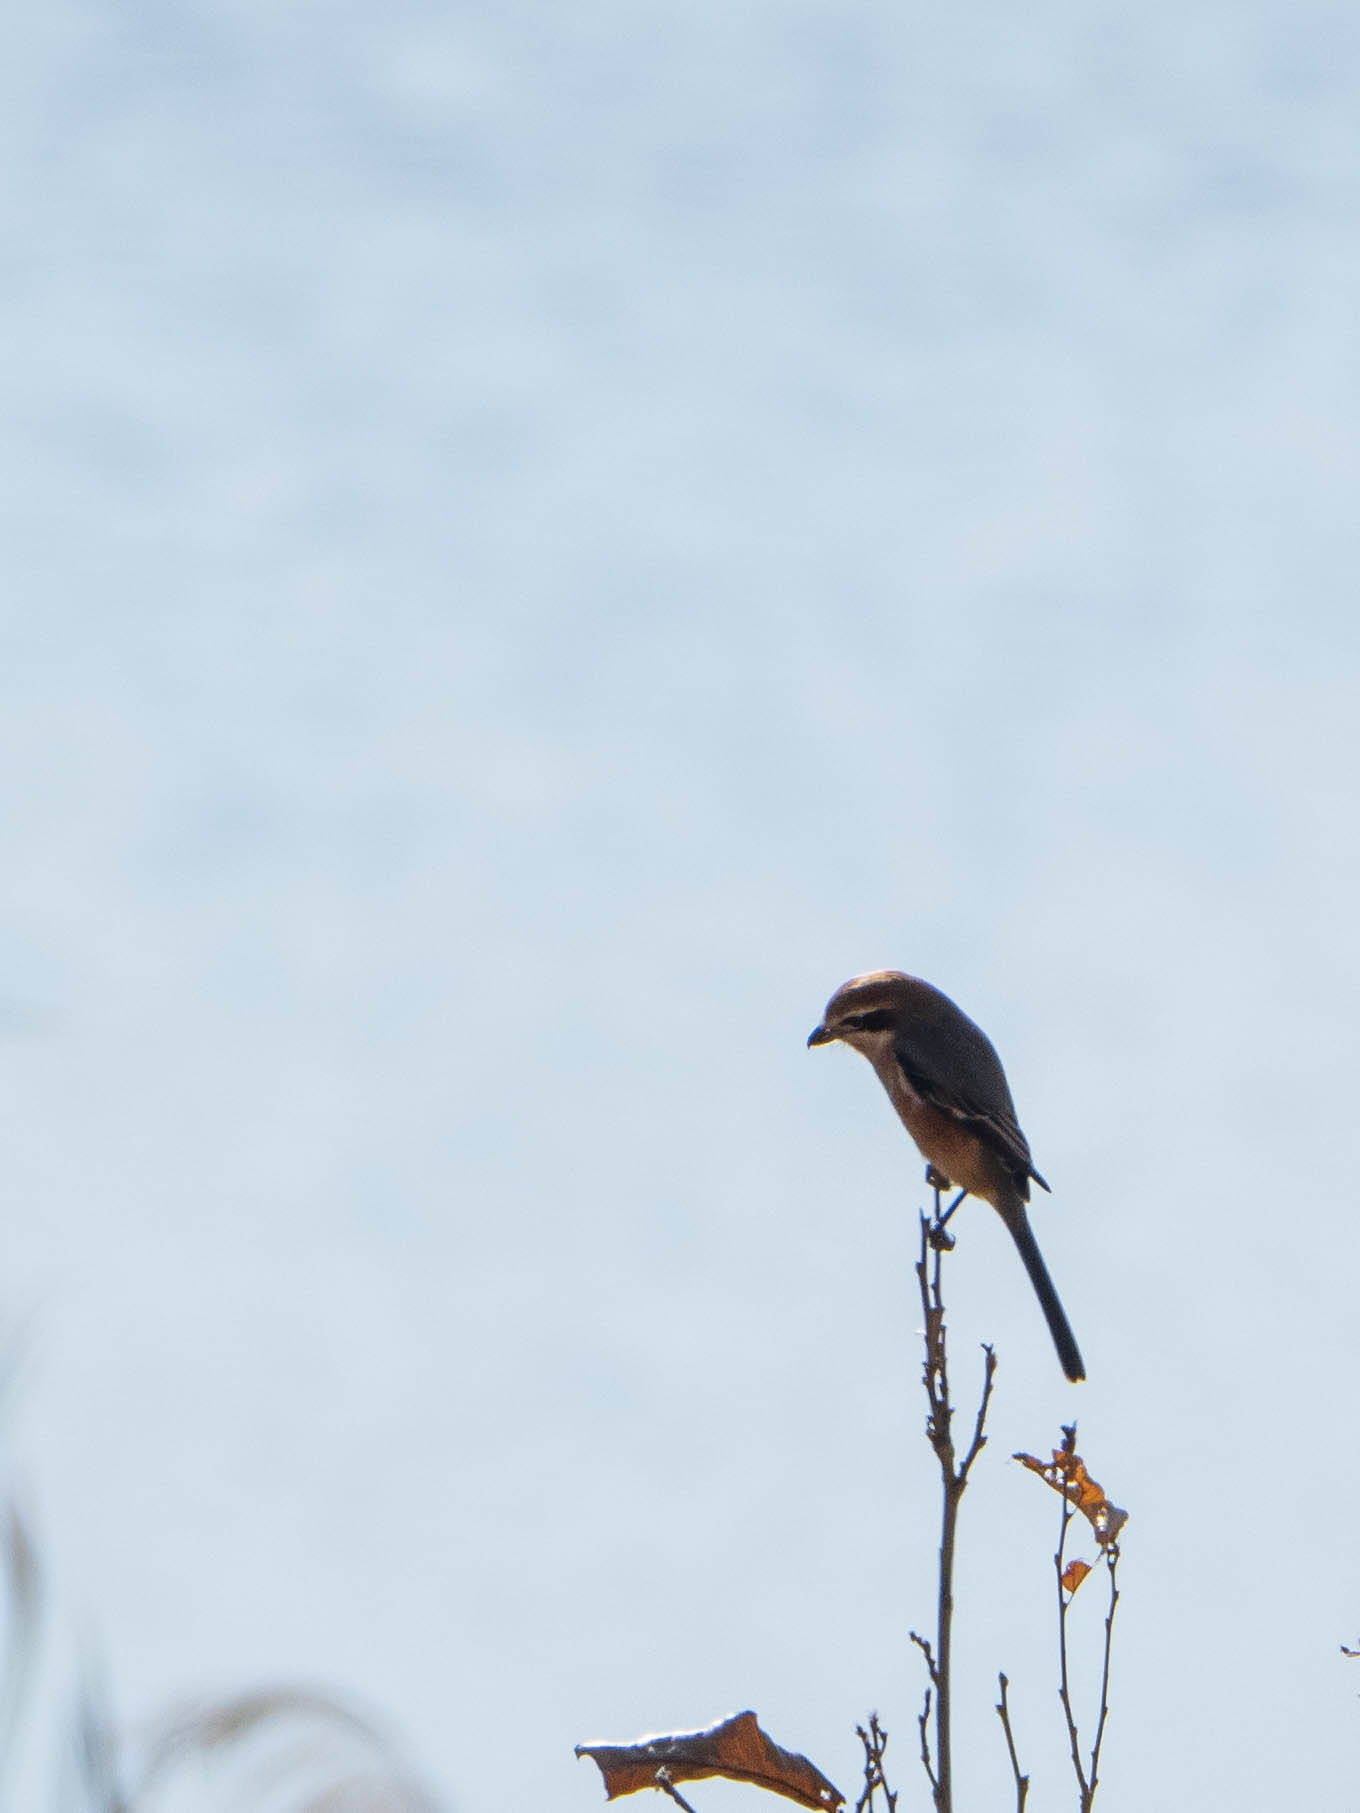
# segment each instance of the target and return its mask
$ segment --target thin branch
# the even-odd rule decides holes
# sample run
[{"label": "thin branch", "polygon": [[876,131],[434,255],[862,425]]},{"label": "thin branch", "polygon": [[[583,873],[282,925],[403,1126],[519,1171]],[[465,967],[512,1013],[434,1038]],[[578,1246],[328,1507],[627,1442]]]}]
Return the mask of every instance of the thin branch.
[{"label": "thin branch", "polygon": [[1109,1708],[1109,1686],[1113,1623],[1119,1596],[1117,1586],[1117,1565],[1119,1554],[1117,1545],[1111,1545],[1106,1552],[1110,1597],[1104,1625],[1104,1636],[1100,1702],[1096,1734],[1090,1757],[1090,1796],[1093,1800],[1098,1784],[1100,1755]]},{"label": "thin branch", "polygon": [[932,1696],[931,1688],[927,1688],[924,1695],[922,1711],[917,1720],[920,1737],[920,1751],[921,1761],[933,1794],[938,1803],[939,1791],[939,1782],[933,1766],[930,1748],[929,1733],[929,1725]]},{"label": "thin branch", "polygon": [[889,1737],[875,1712],[870,1715],[868,1730],[861,1726],[855,1728],[865,1750],[864,1771],[864,1786],[856,1806],[855,1813],[870,1813],[876,1792],[881,1789],[886,1803],[887,1813],[895,1813],[898,1795],[888,1786],[884,1768],[884,1757]]},{"label": "thin branch", "polygon": [[926,1728],[930,1695],[922,1719],[922,1759],[932,1790],[936,1813],[952,1813],[952,1633],[954,1564],[959,1506],[973,1465],[986,1442],[985,1427],[997,1365],[993,1350],[986,1346],[982,1390],[969,1446],[960,1463],[954,1444],[942,1286],[942,1256],[954,1246],[945,1224],[957,1203],[943,1210],[941,1195],[943,1180],[932,1171],[927,1178],[934,1192],[934,1217],[920,1216],[921,1244],[916,1270],[924,1322],[923,1382],[928,1406],[926,1433],[940,1466],[942,1493],[937,1631],[934,1649],[914,1632],[911,1637],[925,1656],[935,1701],[934,1767]]},{"label": "thin branch", "polygon": [[924,1657],[931,1685],[938,1685],[938,1671],[930,1642],[913,1630],[909,1632],[909,1638],[920,1650]]},{"label": "thin branch", "polygon": [[[1054,1451],[1053,1466],[1047,1469],[1028,1455],[1017,1456],[1033,1470],[1039,1471],[1060,1495],[1062,1514],[1058,1551],[1054,1558],[1059,1612],[1060,1697],[1067,1727],[1073,1768],[1078,1783],[1081,1813],[1090,1813],[1098,1786],[1100,1759],[1108,1716],[1113,1624],[1119,1597],[1117,1582],[1118,1536],[1128,1515],[1109,1501],[1102,1489],[1090,1477],[1076,1450],[1076,1428],[1064,1425],[1062,1448]],[[1083,1767],[1078,1728],[1071,1700],[1068,1641],[1068,1613],[1077,1590],[1092,1569],[1080,1560],[1064,1566],[1068,1529],[1075,1515],[1078,1506],[1095,1533],[1107,1569],[1110,1598],[1105,1619],[1096,1730],[1087,1765]]]},{"label": "thin branch", "polygon": [[[1073,1513],[1066,1491],[1060,1491],[1061,1517],[1059,1546],[1054,1558],[1058,1604],[1060,1674],[1059,1694],[1067,1727],[1072,1762],[1079,1788],[1081,1813],[1089,1813],[1092,1791],[1083,1768],[1078,1729],[1071,1703],[1068,1655],[1067,1618],[1072,1595],[1067,1592],[1064,1583],[1066,1541]],[[1071,1453],[1075,1447],[1075,1426],[1064,1429],[1064,1450]]]},{"label": "thin branch", "polygon": [[656,1770],[655,1785],[670,1797],[686,1813],[695,1813],[695,1809],[688,1803],[675,1786],[667,1767],[663,1765]]},{"label": "thin branch", "polygon": [[1008,1677],[1002,1672],[999,1676],[1000,1701],[995,1708],[1001,1720],[1005,1736],[1016,1789],[1016,1813],[1024,1813],[1030,1781],[1029,1776],[1021,1772],[1009,1714],[1008,1699]]},{"label": "thin branch", "polygon": [[958,1489],[961,1494],[969,1473],[982,1448],[987,1444],[984,1429],[985,1421],[993,1389],[997,1362],[994,1350],[990,1344],[984,1343],[984,1381],[972,1441],[958,1472]]}]

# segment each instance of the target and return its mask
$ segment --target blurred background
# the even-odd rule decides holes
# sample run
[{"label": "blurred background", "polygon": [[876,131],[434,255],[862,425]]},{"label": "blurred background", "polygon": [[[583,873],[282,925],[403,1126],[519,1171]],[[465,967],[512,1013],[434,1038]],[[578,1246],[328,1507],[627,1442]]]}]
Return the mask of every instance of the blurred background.
[{"label": "blurred background", "polygon": [[[81,1653],[101,1655],[116,1719],[129,1729],[182,1696],[298,1680],[376,1708],[445,1806],[596,1808],[603,1792],[572,1744],[702,1724],[745,1706],[855,1796],[858,1720],[878,1707],[911,1805],[922,1672],[905,1634],[933,1618],[937,1478],[923,1439],[913,1275],[921,1167],[860,1059],[803,1045],[835,985],[878,965],[925,974],[983,1023],[1001,1050],[1049,1197],[1034,1222],[1086,1355],[1090,1383],[1066,1387],[1005,1230],[970,1204],[948,1290],[961,1396],[984,1338],[1001,1354],[992,1442],[964,1509],[958,1670],[963,1803],[1002,1804],[1011,1777],[991,1708],[1001,1666],[1038,1807],[1069,1803],[1051,1631],[1054,1501],[1005,1457],[1052,1446],[1064,1419],[1129,1523],[1102,1806],[1314,1804],[1354,1773],[1360,1563],[1330,1521],[1356,1498],[1356,574],[1360,553],[1360,17],[1332,0],[922,8],[859,0],[582,0],[582,5],[57,0],[14,19],[4,65],[0,645],[0,1135],[6,1341],[22,1354],[5,1443],[54,1595],[41,1706],[55,1709]],[[63,1740],[56,1715],[31,1721],[25,1780],[44,1779]],[[700,1787],[704,1807],[750,1806],[754,1789]]]}]

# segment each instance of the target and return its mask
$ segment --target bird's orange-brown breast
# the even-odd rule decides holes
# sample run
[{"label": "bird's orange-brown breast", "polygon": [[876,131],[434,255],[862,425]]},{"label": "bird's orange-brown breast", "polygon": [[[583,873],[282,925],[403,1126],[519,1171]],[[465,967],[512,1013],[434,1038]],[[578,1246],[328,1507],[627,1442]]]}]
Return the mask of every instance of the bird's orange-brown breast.
[{"label": "bird's orange-brown breast", "polygon": [[951,1184],[987,1201],[1004,1214],[1017,1199],[1017,1188],[998,1155],[979,1137],[975,1127],[922,1099],[912,1088],[897,1065],[874,1065],[905,1127],[926,1160],[949,1179]]}]

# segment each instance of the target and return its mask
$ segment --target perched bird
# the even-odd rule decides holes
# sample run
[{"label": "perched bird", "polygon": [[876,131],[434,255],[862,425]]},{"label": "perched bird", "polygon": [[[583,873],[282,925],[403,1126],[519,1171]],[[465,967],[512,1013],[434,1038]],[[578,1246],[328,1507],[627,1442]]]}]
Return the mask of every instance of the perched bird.
[{"label": "perched bird", "polygon": [[876,971],[853,978],[836,991],[808,1041],[810,1047],[840,1041],[861,1052],[871,1063],[909,1134],[945,1187],[952,1186],[990,1202],[1009,1229],[1036,1292],[1066,1376],[1074,1382],[1086,1377],[1080,1351],[1033,1235],[1026,1211],[1031,1178],[1047,1191],[1048,1185],[1033,1166],[1028,1143],[1019,1126],[1002,1064],[988,1037],[946,995],[921,979],[896,971]]}]

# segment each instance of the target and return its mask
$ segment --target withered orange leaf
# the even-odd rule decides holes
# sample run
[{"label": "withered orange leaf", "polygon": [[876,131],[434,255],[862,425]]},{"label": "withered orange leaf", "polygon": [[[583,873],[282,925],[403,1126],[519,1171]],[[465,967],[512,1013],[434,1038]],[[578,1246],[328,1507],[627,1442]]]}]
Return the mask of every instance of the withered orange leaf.
[{"label": "withered orange leaf", "polygon": [[1059,1492],[1087,1518],[1103,1551],[1110,1551],[1116,1547],[1119,1535],[1129,1514],[1110,1502],[1099,1485],[1090,1476],[1080,1456],[1066,1448],[1052,1451],[1052,1461],[1048,1464],[1029,1454],[1017,1453],[1013,1457]]},{"label": "withered orange leaf", "polygon": [[804,1756],[782,1749],[761,1730],[754,1712],[747,1710],[704,1730],[653,1736],[630,1745],[577,1745],[575,1755],[592,1757],[601,1770],[608,1800],[658,1785],[658,1772],[663,1770],[671,1783],[717,1776],[753,1784],[792,1799],[803,1806],[835,1813],[845,1798]]},{"label": "withered orange leaf", "polygon": [[1074,1593],[1091,1571],[1089,1564],[1079,1559],[1072,1559],[1064,1570],[1061,1579],[1061,1585],[1068,1593]]}]

